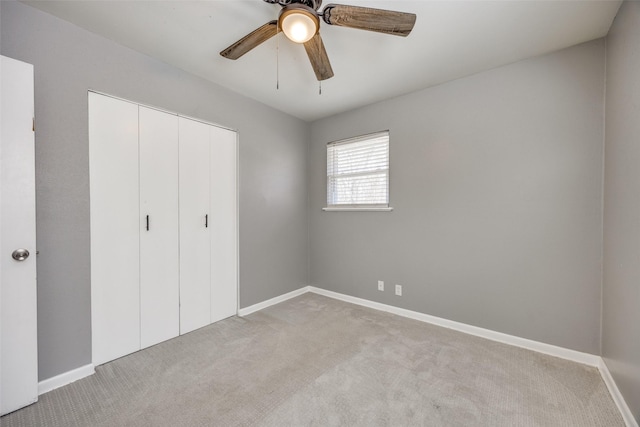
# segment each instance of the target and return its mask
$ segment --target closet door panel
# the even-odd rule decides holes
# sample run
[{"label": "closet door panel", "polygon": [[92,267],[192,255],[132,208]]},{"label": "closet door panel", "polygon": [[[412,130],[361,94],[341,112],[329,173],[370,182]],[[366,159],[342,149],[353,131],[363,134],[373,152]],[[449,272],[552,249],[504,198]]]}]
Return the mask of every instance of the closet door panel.
[{"label": "closet door panel", "polygon": [[183,334],[206,325],[210,323],[211,310],[210,269],[210,234],[207,225],[212,223],[209,213],[210,188],[209,183],[210,134],[208,125],[188,119],[179,118],[180,130],[179,144],[180,208],[180,333]]},{"label": "closet door panel", "polygon": [[211,140],[211,206],[210,210],[211,254],[211,322],[215,322],[237,314],[237,295],[237,179],[237,136],[236,132],[212,126],[210,130]]},{"label": "closet door panel", "polygon": [[141,347],[145,348],[179,335],[179,250],[178,227],[178,116],[141,106],[139,106],[140,191],[140,299]]},{"label": "closet door panel", "polygon": [[139,238],[138,124],[138,105],[93,93],[89,93],[90,188],[91,250],[91,268],[92,350],[94,366],[136,351],[140,348]]}]

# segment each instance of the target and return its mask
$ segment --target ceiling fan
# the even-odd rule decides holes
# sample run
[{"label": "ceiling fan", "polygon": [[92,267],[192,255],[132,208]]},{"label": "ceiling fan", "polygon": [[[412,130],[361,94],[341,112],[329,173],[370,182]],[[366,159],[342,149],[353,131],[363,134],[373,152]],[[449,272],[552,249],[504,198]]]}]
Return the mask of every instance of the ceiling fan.
[{"label": "ceiling fan", "polygon": [[259,45],[282,31],[288,39],[294,42],[303,44],[308,56],[318,81],[329,79],[334,75],[329,59],[319,32],[320,26],[320,16],[326,24],[371,31],[406,37],[412,30],[416,20],[416,14],[363,7],[335,4],[329,4],[320,12],[321,0],[263,0],[268,3],[278,4],[282,7],[278,19],[268,22],[221,51],[220,55],[226,58],[235,60]]}]

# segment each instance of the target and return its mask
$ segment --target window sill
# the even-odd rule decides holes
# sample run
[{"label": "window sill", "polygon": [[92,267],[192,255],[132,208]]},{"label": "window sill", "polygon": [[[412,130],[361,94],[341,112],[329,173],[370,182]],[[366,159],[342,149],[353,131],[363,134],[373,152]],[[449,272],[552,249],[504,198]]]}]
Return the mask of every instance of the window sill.
[{"label": "window sill", "polygon": [[370,211],[389,212],[394,209],[391,207],[325,207],[321,210],[329,212],[350,211]]}]

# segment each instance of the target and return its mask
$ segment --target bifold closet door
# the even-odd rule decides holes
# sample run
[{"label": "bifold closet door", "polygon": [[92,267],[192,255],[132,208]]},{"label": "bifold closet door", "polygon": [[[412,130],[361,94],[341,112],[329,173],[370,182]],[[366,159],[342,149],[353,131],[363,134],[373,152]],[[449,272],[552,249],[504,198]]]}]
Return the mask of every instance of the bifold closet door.
[{"label": "bifold closet door", "polygon": [[211,322],[215,322],[237,314],[237,200],[236,196],[237,188],[237,136],[236,132],[221,128],[210,126],[211,144],[210,178],[211,192],[210,222],[211,242]]},{"label": "bifold closet door", "polygon": [[179,117],[179,159],[180,225],[180,334],[186,333],[209,324],[211,316],[211,292],[210,279],[211,253],[209,225],[211,221],[209,210],[210,204],[210,126],[200,122]]},{"label": "bifold closet door", "polygon": [[141,106],[139,108],[140,200],[140,347],[145,348],[179,335],[179,248],[178,223],[178,116]]},{"label": "bifold closet door", "polygon": [[139,227],[138,126],[138,105],[89,92],[90,181],[91,257],[91,280],[92,340],[93,364],[97,365],[136,351],[140,349]]}]

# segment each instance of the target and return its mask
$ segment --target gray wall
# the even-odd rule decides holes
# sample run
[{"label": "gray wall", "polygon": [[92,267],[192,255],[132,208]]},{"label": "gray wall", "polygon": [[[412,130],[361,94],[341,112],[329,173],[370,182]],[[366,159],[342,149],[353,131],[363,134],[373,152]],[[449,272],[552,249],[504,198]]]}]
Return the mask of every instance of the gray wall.
[{"label": "gray wall", "polygon": [[636,419],[640,421],[640,192],[640,97],[640,12],[640,2],[626,1],[621,7],[607,38],[607,62],[605,163],[604,174],[604,267],[602,345],[602,355],[619,388]]},{"label": "gray wall", "polygon": [[[323,288],[514,335],[595,354],[599,353],[602,220],[601,210],[604,69],[604,40],[598,40],[537,58],[527,60],[312,123],[309,155],[310,284]],[[390,197],[394,212],[322,212],[326,197],[326,142],[385,129],[390,129]],[[392,284],[403,284],[403,297],[393,296]],[[385,280],[385,293],[376,290],[376,280]]]},{"label": "gray wall", "polygon": [[240,207],[240,304],[244,307],[301,287],[307,283],[307,252],[306,169],[308,124],[112,42],[23,4],[1,1],[2,54],[34,64],[36,100],[36,175],[38,268],[38,293],[39,377],[45,379],[91,362],[89,195],[87,89],[93,89],[234,128],[239,131]]}]

